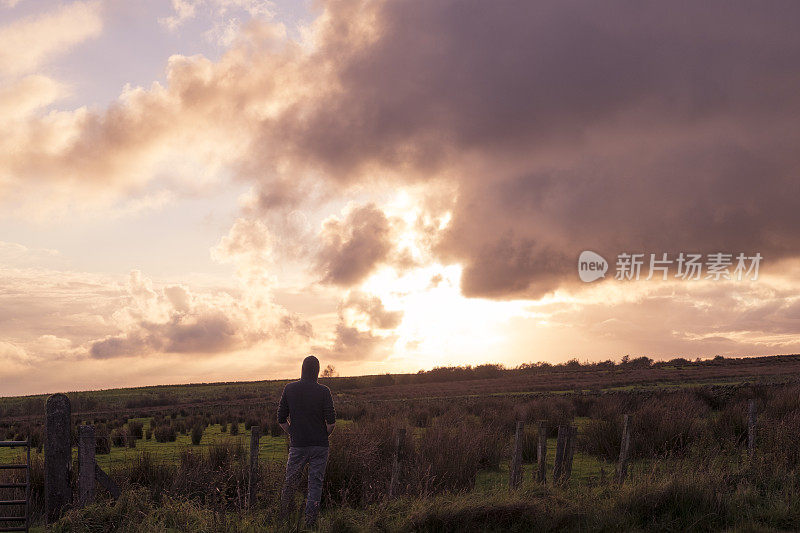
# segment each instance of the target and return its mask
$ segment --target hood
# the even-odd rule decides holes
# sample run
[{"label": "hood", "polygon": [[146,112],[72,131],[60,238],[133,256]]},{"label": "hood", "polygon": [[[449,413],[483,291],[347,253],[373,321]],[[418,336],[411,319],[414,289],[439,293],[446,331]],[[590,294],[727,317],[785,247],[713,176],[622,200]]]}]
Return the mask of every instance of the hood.
[{"label": "hood", "polygon": [[317,381],[318,376],[320,367],[319,361],[316,357],[312,355],[305,358],[302,365],[301,379],[306,380]]}]

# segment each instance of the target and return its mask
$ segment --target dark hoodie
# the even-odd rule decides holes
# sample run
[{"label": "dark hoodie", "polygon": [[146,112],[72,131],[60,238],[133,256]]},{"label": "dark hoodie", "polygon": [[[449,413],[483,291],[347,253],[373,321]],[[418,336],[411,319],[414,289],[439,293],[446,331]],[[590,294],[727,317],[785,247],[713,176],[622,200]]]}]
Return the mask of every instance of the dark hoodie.
[{"label": "dark hoodie", "polygon": [[319,362],[315,356],[309,356],[303,362],[301,379],[286,385],[281,397],[277,413],[278,423],[287,423],[287,416],[290,420],[289,432],[290,436],[290,446],[295,447],[318,446],[329,446],[326,423],[331,424],[335,423],[335,411],[331,394],[329,388],[316,382],[319,371]]}]

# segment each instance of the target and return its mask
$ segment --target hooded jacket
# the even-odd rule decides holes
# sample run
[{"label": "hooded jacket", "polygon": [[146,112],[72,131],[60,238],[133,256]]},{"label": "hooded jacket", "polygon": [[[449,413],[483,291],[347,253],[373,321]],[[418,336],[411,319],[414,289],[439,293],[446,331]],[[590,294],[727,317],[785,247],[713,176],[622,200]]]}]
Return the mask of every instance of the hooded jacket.
[{"label": "hooded jacket", "polygon": [[289,424],[290,446],[295,447],[320,446],[329,447],[328,434],[326,424],[334,424],[336,415],[331,393],[329,388],[317,382],[319,363],[309,357],[304,361],[300,380],[287,384],[284,389],[280,400],[277,415],[278,423],[286,423],[288,418]]}]

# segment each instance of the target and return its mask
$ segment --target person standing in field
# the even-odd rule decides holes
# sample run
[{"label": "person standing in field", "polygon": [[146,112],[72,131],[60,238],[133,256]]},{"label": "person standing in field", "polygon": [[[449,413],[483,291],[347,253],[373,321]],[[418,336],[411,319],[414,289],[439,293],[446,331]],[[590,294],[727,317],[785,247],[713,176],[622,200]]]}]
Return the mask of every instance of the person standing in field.
[{"label": "person standing in field", "polygon": [[335,428],[335,410],[331,393],[329,388],[317,382],[320,366],[319,360],[312,355],[305,358],[302,364],[301,379],[286,385],[281,396],[277,413],[277,421],[290,438],[289,453],[281,504],[281,516],[286,518],[294,509],[294,495],[301,478],[303,467],[308,463],[308,490],[305,511],[306,526],[313,526],[317,520],[322,491],[322,486],[329,454],[329,436]]}]

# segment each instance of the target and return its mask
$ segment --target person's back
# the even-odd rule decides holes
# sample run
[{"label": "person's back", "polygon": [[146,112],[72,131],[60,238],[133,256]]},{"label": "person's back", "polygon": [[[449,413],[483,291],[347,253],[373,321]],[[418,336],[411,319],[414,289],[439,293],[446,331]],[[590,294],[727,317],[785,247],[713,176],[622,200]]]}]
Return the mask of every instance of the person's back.
[{"label": "person's back", "polygon": [[291,414],[291,424],[289,424],[290,446],[300,447],[315,446],[329,446],[327,424],[333,424],[335,420],[335,412],[330,391],[326,386],[322,385],[311,379],[302,379],[297,381],[287,384],[283,392],[278,414],[278,422],[286,422],[287,417]]},{"label": "person's back", "polygon": [[305,512],[307,525],[313,525],[318,514],[324,476],[328,458],[329,446],[328,437],[335,427],[335,411],[330,390],[325,386],[318,383],[319,362],[315,356],[309,356],[303,361],[301,379],[286,385],[280,400],[277,415],[278,423],[289,434],[290,440],[289,454],[281,508],[282,515],[288,515],[294,504],[294,496],[304,465],[309,463],[308,495]]}]

